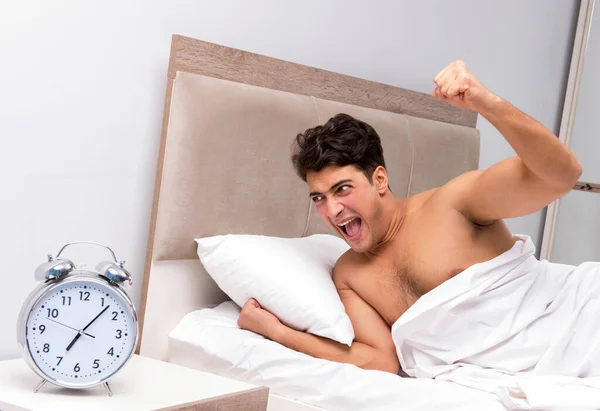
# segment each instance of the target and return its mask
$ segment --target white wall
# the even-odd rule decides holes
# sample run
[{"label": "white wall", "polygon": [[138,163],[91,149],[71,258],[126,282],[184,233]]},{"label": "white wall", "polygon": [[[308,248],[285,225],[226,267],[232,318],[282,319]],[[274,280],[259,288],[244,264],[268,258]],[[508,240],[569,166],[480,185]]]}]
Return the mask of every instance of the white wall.
[{"label": "white wall", "polygon": [[[0,246],[3,268],[0,272],[0,359],[17,355],[14,330],[19,306],[33,286],[32,273],[48,252],[55,252],[63,243],[83,238],[110,244],[121,258],[127,259],[137,282],[132,292],[136,304],[139,300],[164,97],[171,33],[177,33],[304,64],[430,93],[433,76],[453,59],[464,59],[487,86],[557,131],[578,3],[574,0],[510,0],[364,1],[352,0],[256,1],[191,0],[149,1],[3,0],[0,4],[0,180],[2,191],[0,206]],[[481,167],[514,154],[487,122],[479,121],[482,137]],[[539,243],[542,217],[538,214],[509,222],[512,230],[529,234]],[[86,257],[92,262],[104,254],[81,249],[68,255]]]},{"label": "white wall", "polygon": [[[598,115],[600,111],[600,57],[600,9],[597,4],[591,20],[591,26],[581,76],[575,111],[573,128],[571,136],[570,147],[579,159],[583,167],[583,173],[580,180],[593,183],[600,184],[600,162],[598,158],[600,151],[600,143],[598,127]],[[572,191],[559,202],[557,222],[551,259],[556,262],[570,264],[579,264],[585,261],[600,261],[600,195],[595,193]]]}]

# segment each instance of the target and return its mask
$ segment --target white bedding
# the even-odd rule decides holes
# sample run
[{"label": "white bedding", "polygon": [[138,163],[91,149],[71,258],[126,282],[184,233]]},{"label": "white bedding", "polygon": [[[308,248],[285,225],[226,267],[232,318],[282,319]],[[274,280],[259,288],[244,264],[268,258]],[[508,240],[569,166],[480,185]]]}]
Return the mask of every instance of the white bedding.
[{"label": "white bedding", "polygon": [[600,409],[600,263],[584,263],[576,267],[539,261],[534,257],[535,248],[529,237],[522,236],[509,251],[489,261],[474,265],[422,297],[402,315],[391,329],[403,370],[412,376],[450,381],[499,395],[508,407],[524,409]]},{"label": "white bedding", "polygon": [[497,411],[505,409],[495,395],[465,387],[451,382],[405,378],[378,371],[367,371],[351,365],[316,359],[288,349],[281,345],[249,331],[239,329],[236,323],[239,315],[239,307],[232,302],[226,302],[213,309],[205,309],[192,312],[185,316],[169,336],[169,360],[180,365],[199,369],[257,385],[269,386],[271,393],[334,411],[349,411],[358,410],[387,411],[476,410]]}]

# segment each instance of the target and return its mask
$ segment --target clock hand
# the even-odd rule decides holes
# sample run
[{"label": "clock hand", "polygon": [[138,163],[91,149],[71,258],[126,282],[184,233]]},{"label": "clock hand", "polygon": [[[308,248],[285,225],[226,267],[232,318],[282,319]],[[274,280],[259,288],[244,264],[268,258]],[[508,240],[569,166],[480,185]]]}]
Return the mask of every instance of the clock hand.
[{"label": "clock hand", "polygon": [[109,305],[107,305],[103,310],[83,328],[80,332],[83,332],[88,328],[111,306]]},{"label": "clock hand", "polygon": [[67,353],[72,347],[75,343],[81,336],[82,335],[81,332],[78,332],[78,333],[70,343],[67,347],[66,349]]},{"label": "clock hand", "polygon": [[[78,332],[80,331],[76,329],[60,322],[55,320],[51,318],[46,318],[49,320],[65,327],[73,330]],[[92,338],[94,338],[96,337],[88,333],[82,333],[88,336]]]},{"label": "clock hand", "polygon": [[82,330],[78,331],[78,333],[70,343],[67,347],[66,350],[68,352],[79,338],[81,337],[82,333],[98,319],[110,306],[111,305],[108,305],[85,326]]}]

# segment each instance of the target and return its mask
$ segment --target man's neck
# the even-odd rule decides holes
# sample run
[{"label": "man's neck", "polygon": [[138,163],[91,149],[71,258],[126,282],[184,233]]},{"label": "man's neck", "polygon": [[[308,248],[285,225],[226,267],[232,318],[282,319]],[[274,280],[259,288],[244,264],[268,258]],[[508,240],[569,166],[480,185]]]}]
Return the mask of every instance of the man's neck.
[{"label": "man's neck", "polygon": [[387,246],[391,244],[401,231],[406,217],[407,206],[407,202],[408,201],[391,196],[384,204],[382,211],[382,219],[381,224],[383,235],[381,238],[369,252],[371,254],[377,254],[388,247]]}]

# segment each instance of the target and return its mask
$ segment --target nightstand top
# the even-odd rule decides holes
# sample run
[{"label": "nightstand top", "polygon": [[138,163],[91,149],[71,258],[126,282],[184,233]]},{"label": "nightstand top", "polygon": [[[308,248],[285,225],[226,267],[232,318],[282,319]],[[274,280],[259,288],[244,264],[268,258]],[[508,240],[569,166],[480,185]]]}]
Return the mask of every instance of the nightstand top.
[{"label": "nightstand top", "polygon": [[154,410],[245,391],[253,391],[258,387],[208,373],[140,356],[134,355],[121,371],[109,381],[114,396],[109,397],[103,386],[99,386],[82,390],[70,390],[46,383],[37,394],[32,391],[42,381],[26,364],[22,359],[4,361],[0,362],[0,409],[4,411],[54,411],[83,410],[89,411]]}]

